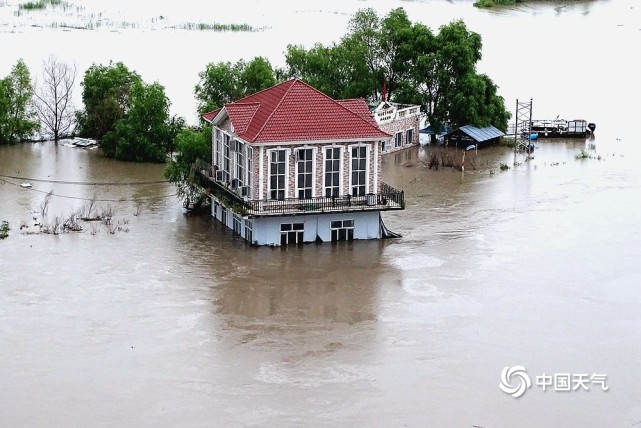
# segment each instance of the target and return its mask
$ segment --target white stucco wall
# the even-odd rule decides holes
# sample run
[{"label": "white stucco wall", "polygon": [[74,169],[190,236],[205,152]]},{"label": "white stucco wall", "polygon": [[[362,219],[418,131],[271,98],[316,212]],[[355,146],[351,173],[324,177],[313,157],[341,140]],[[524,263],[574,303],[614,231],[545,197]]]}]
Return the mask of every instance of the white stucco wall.
[{"label": "white stucco wall", "polygon": [[[332,213],[325,214],[293,216],[263,217],[249,219],[252,223],[253,243],[260,245],[280,245],[281,235],[281,223],[304,223],[304,242],[316,242],[317,235],[323,242],[331,242],[331,222],[339,220],[354,220],[354,239],[380,239],[381,235],[379,210],[362,212]],[[212,214],[218,221],[222,221],[222,205],[218,205],[217,213],[213,213],[217,200],[212,198]],[[227,207],[227,215],[225,226],[233,230],[234,224],[233,220],[234,212]],[[245,217],[243,218],[241,234],[244,238]]]},{"label": "white stucco wall", "polygon": [[304,238],[305,242],[314,242],[318,236],[324,242],[331,242],[331,221],[340,220],[354,220],[354,239],[381,239],[379,216],[379,211],[365,212],[337,213],[328,214],[297,216],[269,217],[257,218],[253,219],[253,235],[254,239],[258,245],[280,245],[280,227],[282,223],[304,223]]}]

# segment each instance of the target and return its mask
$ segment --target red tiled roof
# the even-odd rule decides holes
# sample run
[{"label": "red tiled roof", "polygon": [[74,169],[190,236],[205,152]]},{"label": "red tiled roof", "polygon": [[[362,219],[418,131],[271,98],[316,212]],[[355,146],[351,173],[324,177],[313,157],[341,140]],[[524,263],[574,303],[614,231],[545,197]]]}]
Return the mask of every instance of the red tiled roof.
[{"label": "red tiled roof", "polygon": [[380,130],[373,118],[364,100],[352,100],[336,101],[309,85],[298,79],[293,79],[256,93],[235,102],[227,104],[224,107],[238,136],[246,141],[259,143],[270,142],[363,139],[385,139],[391,136]]},{"label": "red tiled roof", "polygon": [[377,122],[367,104],[364,99],[360,98],[355,99],[337,100],[338,104],[339,103],[354,113],[358,114],[360,116],[365,119],[373,125],[378,126]]},{"label": "red tiled roof", "polygon": [[239,135],[244,134],[249,126],[255,114],[260,107],[260,103],[256,102],[248,103],[240,102],[225,105],[226,111],[231,121],[235,131]]},{"label": "red tiled roof", "polygon": [[202,114],[201,117],[206,121],[211,123],[215,116],[219,113],[221,109],[219,109],[206,113]]}]

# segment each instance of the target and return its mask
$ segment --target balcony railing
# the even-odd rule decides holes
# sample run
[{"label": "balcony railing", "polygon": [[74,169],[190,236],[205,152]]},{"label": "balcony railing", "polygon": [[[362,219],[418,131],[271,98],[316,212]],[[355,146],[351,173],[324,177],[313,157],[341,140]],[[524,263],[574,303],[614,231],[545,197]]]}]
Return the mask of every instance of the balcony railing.
[{"label": "balcony railing", "polygon": [[360,196],[347,195],[335,197],[289,198],[273,200],[269,199],[249,199],[241,196],[235,189],[231,189],[225,182],[218,182],[215,178],[215,172],[211,166],[201,161],[197,161],[192,167],[192,181],[204,190],[211,196],[218,198],[225,205],[233,209],[236,213],[253,217],[278,215],[311,214],[336,212],[401,210],[405,208],[404,192],[381,182],[380,193],[372,193]]}]

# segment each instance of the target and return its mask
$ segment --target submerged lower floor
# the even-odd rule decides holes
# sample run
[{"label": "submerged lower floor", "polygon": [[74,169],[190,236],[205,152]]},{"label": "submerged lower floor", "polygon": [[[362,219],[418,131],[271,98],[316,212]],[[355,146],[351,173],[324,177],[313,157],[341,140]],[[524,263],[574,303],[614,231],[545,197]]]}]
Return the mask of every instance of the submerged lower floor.
[{"label": "submerged lower floor", "polygon": [[317,214],[252,217],[243,216],[223,204],[216,198],[212,196],[212,216],[253,245],[268,245],[275,246],[308,243],[313,242],[329,242],[346,241],[358,239],[382,239],[384,229],[379,211],[334,212]]}]

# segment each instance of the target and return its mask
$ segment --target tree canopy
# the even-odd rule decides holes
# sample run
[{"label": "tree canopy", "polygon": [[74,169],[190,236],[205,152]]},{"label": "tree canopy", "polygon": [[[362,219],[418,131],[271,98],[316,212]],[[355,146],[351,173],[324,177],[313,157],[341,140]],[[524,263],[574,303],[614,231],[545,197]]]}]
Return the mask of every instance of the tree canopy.
[{"label": "tree canopy", "polygon": [[286,53],[287,75],[291,77],[299,77],[334,98],[346,98],[361,97],[377,102],[383,98],[402,103],[416,103],[422,106],[433,128],[440,129],[443,124],[448,123],[455,127],[467,124],[479,126],[493,125],[502,130],[506,130],[509,114],[505,109],[503,99],[497,93],[497,87],[487,75],[477,75],[476,64],[481,58],[482,43],[480,35],[468,30],[463,21],[454,21],[441,27],[436,35],[424,24],[411,22],[403,8],[394,9],[381,19],[372,9],[360,9],[350,21],[347,34],[337,43],[327,46],[317,44],[309,49],[295,45],[288,45]]},{"label": "tree canopy", "polygon": [[0,144],[16,143],[33,136],[39,125],[32,101],[33,94],[34,92],[28,68],[21,58],[14,66],[9,75],[0,81]]},{"label": "tree canopy", "polygon": [[106,65],[94,64],[86,70],[81,86],[83,87],[82,98],[85,109],[77,115],[80,132],[82,136],[100,139],[109,131],[113,129],[117,121],[126,115],[131,107],[132,101],[132,85],[141,83],[143,79],[135,72],[129,70],[122,62]]},{"label": "tree canopy", "polygon": [[169,110],[170,102],[165,94],[164,87],[158,83],[146,84],[142,82],[135,82],[131,87],[131,105],[128,112],[121,118],[116,121],[113,129],[107,132],[101,140],[100,145],[106,155],[117,159],[140,162],[164,162],[171,143]]},{"label": "tree canopy", "polygon": [[186,198],[198,205],[204,203],[206,198],[197,187],[191,184],[189,177],[192,171],[192,164],[198,159],[211,164],[211,127],[204,127],[199,131],[187,129],[182,130],[176,137],[176,156],[169,162],[164,174],[167,179],[175,184],[177,189],[179,198]]},{"label": "tree canopy", "polygon": [[199,73],[199,82],[195,88],[195,94],[198,101],[198,110],[200,114],[217,109],[228,103],[274,85],[276,81],[276,73],[268,60],[262,57],[256,57],[248,63],[242,60],[235,63],[227,62],[209,63],[204,71]]}]

